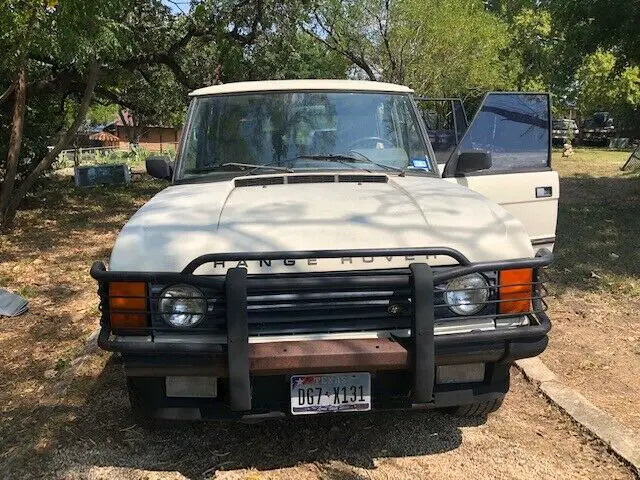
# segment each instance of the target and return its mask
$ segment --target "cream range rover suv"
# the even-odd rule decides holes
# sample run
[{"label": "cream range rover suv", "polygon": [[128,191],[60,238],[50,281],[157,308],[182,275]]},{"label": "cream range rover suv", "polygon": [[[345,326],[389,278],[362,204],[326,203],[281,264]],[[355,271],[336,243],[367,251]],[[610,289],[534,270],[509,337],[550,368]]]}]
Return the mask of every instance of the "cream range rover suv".
[{"label": "cream range rover suv", "polygon": [[550,169],[550,102],[548,94],[489,93],[473,119],[457,136],[446,159],[434,153],[419,102],[408,87],[374,82],[322,80],[239,82],[194,91],[176,160],[149,158],[146,168],[151,175],[170,180],[170,185],[141,208],[122,229],[112,250],[108,269],[101,261],[93,264],[90,274],[98,281],[101,311],[100,347],[121,355],[133,412],[144,417],[188,419],[213,418],[260,419],[269,417],[383,409],[443,408],[459,415],[484,415],[498,408],[509,387],[509,367],[512,360],[539,355],[546,347],[550,322],[546,312],[542,269],[552,262],[559,189],[557,174]]}]

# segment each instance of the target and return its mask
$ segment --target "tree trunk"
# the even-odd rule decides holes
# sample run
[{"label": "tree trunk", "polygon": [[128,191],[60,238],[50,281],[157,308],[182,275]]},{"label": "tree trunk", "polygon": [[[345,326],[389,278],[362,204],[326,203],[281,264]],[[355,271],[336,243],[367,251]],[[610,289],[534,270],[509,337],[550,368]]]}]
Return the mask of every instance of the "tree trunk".
[{"label": "tree trunk", "polygon": [[[98,63],[94,61],[90,66],[86,86],[81,103],[80,107],[72,124],[61,137],[53,149],[49,151],[33,170],[24,180],[10,197],[8,205],[6,209],[3,213],[2,224],[4,228],[10,228],[20,203],[39,177],[52,165],[58,155],[73,137],[84,120],[88,111],[99,76],[99,68]],[[12,180],[15,181],[15,172]]]},{"label": "tree trunk", "polygon": [[0,228],[4,230],[11,227],[13,217],[10,213],[10,204],[14,189],[20,154],[24,124],[27,82],[26,71],[26,59],[23,57],[20,62],[17,77],[15,81],[16,88],[10,136],[6,161],[5,172],[5,176],[0,189]]}]

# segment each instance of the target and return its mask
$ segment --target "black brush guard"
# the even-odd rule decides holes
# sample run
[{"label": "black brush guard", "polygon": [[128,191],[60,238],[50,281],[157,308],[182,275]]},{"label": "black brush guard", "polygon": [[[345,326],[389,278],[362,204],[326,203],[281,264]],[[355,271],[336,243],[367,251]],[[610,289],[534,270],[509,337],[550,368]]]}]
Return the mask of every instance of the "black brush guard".
[{"label": "black brush guard", "polygon": [[[447,248],[413,248],[403,249],[337,250],[285,252],[205,254],[191,261],[180,273],[170,272],[163,273],[108,271],[102,262],[94,262],[90,274],[99,284],[101,327],[98,342],[101,348],[126,354],[164,355],[168,354],[203,355],[221,352],[221,344],[197,342],[161,343],[129,339],[125,342],[111,340],[109,283],[119,281],[169,285],[178,283],[192,285],[224,292],[226,311],[226,327],[230,406],[233,411],[251,411],[251,395],[249,361],[249,316],[247,306],[248,291],[271,281],[281,289],[302,282],[307,286],[321,286],[330,284],[334,287],[359,288],[379,284],[388,285],[391,279],[398,285],[410,288],[412,305],[410,327],[411,337],[407,343],[413,375],[413,404],[429,404],[433,399],[436,346],[445,347],[463,344],[480,344],[500,341],[527,342],[545,341],[551,326],[546,314],[545,289],[541,280],[541,270],[554,260],[551,252],[543,250],[534,258],[492,262],[472,263],[458,251]],[[467,274],[533,267],[534,273],[530,312],[525,314],[530,320],[529,326],[434,336],[434,294],[435,286]],[[445,256],[455,261],[457,265],[435,269],[424,263],[411,263],[408,269],[380,270],[363,270],[344,272],[325,272],[321,275],[294,274],[248,275],[245,268],[228,268],[226,275],[208,276],[193,273],[202,265],[215,262],[225,262],[339,258],[386,257]],[[152,333],[153,329],[149,328],[134,332],[140,334]],[[493,318],[513,315],[492,313]],[[147,306],[157,297],[147,296]],[[497,305],[501,300],[494,299],[489,302]],[[119,309],[118,313],[130,313]],[[148,309],[146,315],[153,313]]]}]

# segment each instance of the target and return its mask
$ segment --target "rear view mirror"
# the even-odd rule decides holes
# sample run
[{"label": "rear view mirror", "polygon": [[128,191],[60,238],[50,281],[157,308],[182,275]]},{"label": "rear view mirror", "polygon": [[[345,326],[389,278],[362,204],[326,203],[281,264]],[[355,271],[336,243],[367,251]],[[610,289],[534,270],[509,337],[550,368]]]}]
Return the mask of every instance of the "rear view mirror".
[{"label": "rear view mirror", "polygon": [[492,160],[490,152],[478,150],[470,151],[461,152],[458,156],[455,174],[462,174],[491,168],[492,164]]},{"label": "rear view mirror", "polygon": [[172,163],[168,157],[164,156],[151,156],[146,159],[145,165],[147,173],[152,176],[156,178],[170,180],[172,176]]}]

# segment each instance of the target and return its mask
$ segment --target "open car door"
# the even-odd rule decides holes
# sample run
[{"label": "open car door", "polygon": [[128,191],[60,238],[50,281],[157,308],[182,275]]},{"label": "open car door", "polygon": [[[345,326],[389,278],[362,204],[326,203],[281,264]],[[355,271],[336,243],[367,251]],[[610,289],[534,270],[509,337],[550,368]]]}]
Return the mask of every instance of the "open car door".
[{"label": "open car door", "polygon": [[[522,222],[529,235],[535,251],[544,247],[552,250],[555,240],[559,191],[559,175],[551,169],[551,114],[549,94],[539,94],[515,92],[509,93],[487,93],[463,137],[449,158],[443,170],[443,178],[470,188],[501,205]],[[491,157],[491,166],[487,169],[461,173],[457,167],[460,152],[487,151]]]}]

